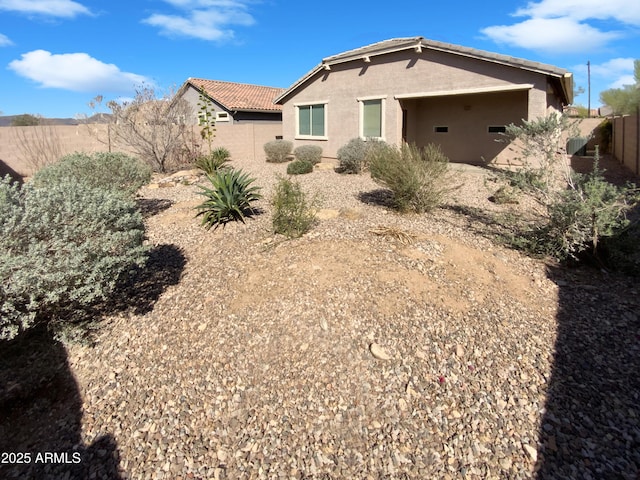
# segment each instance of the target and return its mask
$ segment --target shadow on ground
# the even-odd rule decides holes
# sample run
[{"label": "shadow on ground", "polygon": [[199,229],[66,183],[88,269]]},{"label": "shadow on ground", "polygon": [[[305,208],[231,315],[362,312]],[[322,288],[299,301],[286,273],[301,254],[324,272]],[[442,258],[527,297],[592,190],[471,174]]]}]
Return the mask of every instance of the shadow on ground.
[{"label": "shadow on ground", "polygon": [[360,192],[357,196],[358,200],[365,204],[369,205],[380,206],[389,208],[393,208],[393,193],[388,189],[381,188],[370,191],[364,192]]},{"label": "shadow on ground", "polygon": [[[107,432],[87,446],[81,438],[82,402],[77,384],[68,362],[66,349],[45,326],[39,326],[10,341],[0,341],[0,456],[0,479],[39,480],[80,479],[113,480],[121,479],[123,474],[119,469],[119,453],[116,439]],[[124,311],[141,314],[151,311],[160,296],[168,287],[179,282],[186,260],[180,249],[172,245],[160,245],[151,250],[146,266],[136,272],[117,288],[110,301],[91,310],[94,322],[102,316]]]},{"label": "shadow on ground", "polygon": [[52,335],[45,327],[38,327],[10,342],[0,342],[0,379],[0,454],[4,455],[0,464],[0,478],[6,479],[15,478],[23,480],[83,479],[90,478],[115,480],[121,478],[118,468],[119,456],[117,445],[113,436],[106,434],[89,445],[82,444],[81,433],[82,403],[76,382],[68,365],[66,350],[61,343],[53,339]]},{"label": "shadow on ground", "polygon": [[586,268],[568,270],[557,267],[548,269],[548,276],[559,285],[558,329],[552,373],[548,386],[547,399],[539,437],[538,479],[574,478],[587,479],[640,479],[640,323],[637,279],[599,272]]}]

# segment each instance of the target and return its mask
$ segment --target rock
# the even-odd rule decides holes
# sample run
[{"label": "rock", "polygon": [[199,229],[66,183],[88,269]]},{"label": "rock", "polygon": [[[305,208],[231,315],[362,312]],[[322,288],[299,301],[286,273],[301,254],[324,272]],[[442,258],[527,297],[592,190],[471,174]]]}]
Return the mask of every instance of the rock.
[{"label": "rock", "polygon": [[316,218],[320,220],[326,220],[336,218],[340,215],[340,211],[335,209],[319,209],[316,213]]},{"label": "rock", "polygon": [[378,344],[376,343],[371,343],[369,348],[372,355],[376,358],[382,360],[389,360],[393,358]]},{"label": "rock", "polygon": [[339,212],[339,216],[350,220],[354,220],[358,219],[362,217],[362,214],[360,210],[355,208],[342,208]]},{"label": "rock", "polygon": [[459,359],[460,358],[464,356],[464,349],[461,344],[460,346],[459,343],[456,347],[456,355]]},{"label": "rock", "polygon": [[228,454],[223,450],[222,451],[221,449],[217,451],[217,457],[220,463],[225,463],[226,459],[228,458]]},{"label": "rock", "polygon": [[537,450],[533,447],[527,444],[523,444],[523,448],[530,458],[535,462],[537,461]]}]

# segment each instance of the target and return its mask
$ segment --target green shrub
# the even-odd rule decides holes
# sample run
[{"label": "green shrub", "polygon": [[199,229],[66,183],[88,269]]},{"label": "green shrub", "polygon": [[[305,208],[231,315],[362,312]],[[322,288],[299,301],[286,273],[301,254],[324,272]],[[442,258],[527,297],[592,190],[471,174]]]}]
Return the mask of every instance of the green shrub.
[{"label": "green shrub", "polygon": [[356,174],[366,170],[368,161],[367,162],[368,145],[365,141],[358,137],[352,139],[346,144],[339,148],[337,155],[338,163],[337,171],[341,173]]},{"label": "green shrub", "polygon": [[634,196],[635,186],[619,187],[605,181],[596,158],[593,171],[588,174],[574,174],[573,179],[568,189],[560,192],[548,206],[549,214],[549,222],[545,229],[547,253],[561,260],[571,257],[576,258],[585,251],[598,257],[600,242],[604,239],[616,236],[629,224],[626,214],[638,200]]},{"label": "green shrub", "polygon": [[37,324],[53,321],[71,321],[76,313],[108,297],[121,277],[134,265],[143,265],[145,257],[143,220],[133,200],[109,189],[97,188],[75,178],[61,178],[54,182],[49,179],[45,187],[29,183],[19,190],[6,179],[0,183],[0,339],[10,339]]},{"label": "green shrub", "polygon": [[197,158],[195,165],[198,168],[202,170],[208,175],[212,175],[219,169],[225,166],[230,160],[230,152],[224,147],[219,147],[214,149],[207,155],[203,155]]},{"label": "green shrub", "polygon": [[32,180],[35,186],[45,188],[65,181],[70,178],[92,187],[120,190],[132,195],[143,185],[150,181],[152,172],[151,168],[146,164],[135,158],[123,153],[113,152],[88,153],[74,153],[65,156],[56,163],[47,166],[38,171]]},{"label": "green shrub", "polygon": [[214,174],[207,176],[213,188],[200,187],[203,191],[199,193],[208,199],[197,207],[199,211],[195,217],[202,216],[202,225],[208,229],[212,227],[216,228],[229,222],[239,220],[244,223],[245,217],[254,213],[251,204],[261,198],[260,188],[251,184],[256,180],[251,178],[241,170],[231,169],[221,169]]},{"label": "green shrub", "polygon": [[279,177],[271,203],[274,208],[272,223],[274,232],[280,234],[284,235],[289,238],[297,238],[308,232],[316,221],[314,210],[314,205],[315,201],[309,201],[306,194],[302,189],[299,183],[283,177]]},{"label": "green shrub", "polygon": [[292,151],[293,146],[292,142],[285,140],[280,139],[268,142],[264,145],[264,149],[266,156],[266,161],[274,163],[282,163],[288,161]]},{"label": "green shrub", "polygon": [[301,145],[294,150],[294,154],[296,159],[301,161],[305,161],[314,165],[320,163],[322,158],[322,147],[315,145]]},{"label": "green shrub", "polygon": [[296,160],[292,162],[287,166],[287,174],[294,175],[311,173],[313,170],[313,164],[307,161],[303,160]]},{"label": "green shrub", "polygon": [[400,148],[387,145],[378,145],[371,151],[369,156],[370,162],[369,167],[372,179],[392,191],[394,208],[402,212],[410,211],[420,213],[429,211],[439,205],[450,190],[450,182],[447,174],[448,170],[448,159],[441,151],[439,147],[431,144],[423,148],[412,145],[403,144]]}]

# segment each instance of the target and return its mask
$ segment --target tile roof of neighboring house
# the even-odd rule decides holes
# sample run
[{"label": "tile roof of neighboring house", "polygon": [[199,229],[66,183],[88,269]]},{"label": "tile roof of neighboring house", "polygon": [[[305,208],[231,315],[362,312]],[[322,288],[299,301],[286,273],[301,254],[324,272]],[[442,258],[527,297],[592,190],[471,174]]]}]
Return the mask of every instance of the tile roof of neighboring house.
[{"label": "tile roof of neighboring house", "polygon": [[572,74],[566,70],[550,65],[486,51],[427,39],[420,37],[413,37],[395,38],[375,43],[324,58],[321,63],[296,82],[275,100],[277,103],[281,101],[320,70],[330,70],[332,65],[390,53],[403,50],[413,49],[418,53],[425,49],[436,50],[491,62],[532,71],[561,79],[565,95],[570,103],[573,95]]},{"label": "tile roof of neighboring house", "polygon": [[197,88],[203,87],[210,98],[223,106],[230,111],[255,111],[278,112],[282,110],[281,105],[274,104],[275,98],[282,94],[285,89],[265,86],[196,78],[189,78],[184,85],[190,84]]}]

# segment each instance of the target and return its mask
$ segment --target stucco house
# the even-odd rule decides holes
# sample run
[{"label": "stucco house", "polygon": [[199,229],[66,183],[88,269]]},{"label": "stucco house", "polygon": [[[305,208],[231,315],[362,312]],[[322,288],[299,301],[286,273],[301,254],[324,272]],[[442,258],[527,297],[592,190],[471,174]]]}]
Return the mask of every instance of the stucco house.
[{"label": "stucco house", "polygon": [[194,117],[186,120],[187,124],[197,125],[200,112],[199,104],[200,98],[200,89],[203,89],[214,107],[216,124],[253,123],[280,123],[282,119],[282,106],[274,103],[275,98],[283,93],[285,89],[257,85],[196,78],[189,78],[180,88],[176,94],[176,98],[183,98],[191,105],[194,113]]},{"label": "stucco house", "polygon": [[482,163],[497,159],[507,145],[495,141],[508,124],[541,117],[552,111],[562,112],[563,106],[572,103],[573,75],[562,68],[499,54],[426,39],[422,37],[390,39],[328,57],[276,98],[275,103],[282,106],[284,139],[293,141],[295,146],[313,143],[322,147],[324,156],[335,157],[338,149],[353,137],[376,138],[398,145],[403,141],[420,145],[438,143],[452,162]]}]

